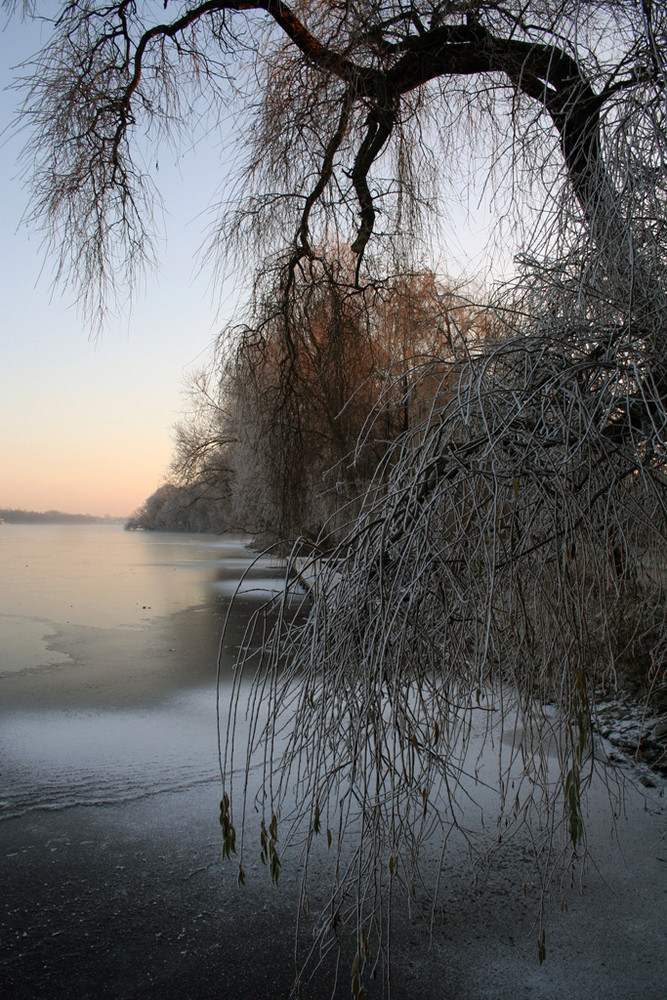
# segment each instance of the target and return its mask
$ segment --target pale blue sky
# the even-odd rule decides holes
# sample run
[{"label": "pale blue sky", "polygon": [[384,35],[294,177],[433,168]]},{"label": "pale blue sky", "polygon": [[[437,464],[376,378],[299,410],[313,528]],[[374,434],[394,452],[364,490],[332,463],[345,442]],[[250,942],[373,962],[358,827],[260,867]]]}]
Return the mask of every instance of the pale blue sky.
[{"label": "pale blue sky", "polygon": [[[17,158],[22,141],[5,134],[0,149],[1,202],[0,217],[0,301],[3,309],[0,337],[0,507],[48,508],[123,516],[133,510],[159,485],[170,460],[173,427],[187,404],[182,391],[186,371],[205,363],[217,332],[233,311],[235,298],[231,290],[219,311],[210,287],[210,274],[197,274],[197,254],[206,224],[201,216],[220,182],[220,153],[213,143],[176,163],[174,153],[161,155],[160,178],[167,204],[167,237],[159,274],[149,278],[136,300],[130,317],[108,323],[101,337],[93,340],[70,295],[51,289],[49,262],[44,269],[39,235],[19,227],[27,196],[17,177]],[[2,84],[0,130],[12,119],[17,95],[4,89],[11,78],[11,67],[34,50],[39,37],[34,25],[15,22],[0,35],[0,80]]]},{"label": "pale blue sky", "polygon": [[[0,222],[2,326],[0,332],[0,506],[125,515],[137,507],[161,482],[170,461],[173,428],[187,403],[183,391],[185,373],[205,363],[218,330],[235,314],[239,283],[232,282],[223,296],[210,288],[210,272],[198,273],[197,253],[206,230],[206,210],[226,176],[216,135],[187,156],[161,151],[159,181],[167,207],[167,238],[158,275],[151,276],[135,300],[131,316],[107,324],[101,338],[93,340],[70,295],[51,288],[49,262],[45,266],[38,236],[19,227],[27,196],[16,175],[21,139],[5,132],[0,150],[2,192]],[[37,26],[16,21],[0,34],[0,131],[12,120],[18,98],[5,88],[12,78],[12,67],[40,47]],[[465,209],[459,209],[451,228],[448,255],[459,262],[472,253],[472,268],[479,267],[489,238],[478,217],[477,231],[471,235]]]}]

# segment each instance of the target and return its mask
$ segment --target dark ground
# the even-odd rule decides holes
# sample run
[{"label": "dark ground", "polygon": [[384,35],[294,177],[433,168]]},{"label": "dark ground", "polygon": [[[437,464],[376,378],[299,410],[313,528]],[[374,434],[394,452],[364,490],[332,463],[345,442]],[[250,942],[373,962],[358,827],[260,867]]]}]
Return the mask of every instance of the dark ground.
[{"label": "dark ground", "polygon": [[[212,782],[184,792],[163,794],[113,806],[76,807],[55,812],[35,812],[0,824],[2,868],[0,996],[18,1000],[83,1000],[178,997],[182,1000],[280,1000],[288,997],[294,974],[294,910],[296,874],[286,861],[280,889],[271,886],[262,865],[249,862],[247,887],[237,887],[234,868],[220,862],[216,808],[217,789]],[[580,888],[566,891],[567,912],[561,912],[559,893],[547,915],[547,960],[538,965],[534,892],[523,893],[525,874],[520,849],[499,858],[485,883],[472,888],[465,857],[454,854],[432,940],[421,918],[408,918],[402,906],[394,937],[393,996],[399,1000],[517,1000],[522,997],[579,1000],[663,1000],[667,993],[667,844],[664,840],[665,799],[657,787],[629,797],[627,821],[620,824],[620,848],[610,835],[608,816],[603,819],[602,794],[593,797],[592,840],[599,869],[590,866]],[[303,994],[313,1000],[350,996],[348,972],[351,957],[344,956],[337,990],[333,961],[325,962]],[[378,981],[367,990],[368,999],[383,995]]]}]

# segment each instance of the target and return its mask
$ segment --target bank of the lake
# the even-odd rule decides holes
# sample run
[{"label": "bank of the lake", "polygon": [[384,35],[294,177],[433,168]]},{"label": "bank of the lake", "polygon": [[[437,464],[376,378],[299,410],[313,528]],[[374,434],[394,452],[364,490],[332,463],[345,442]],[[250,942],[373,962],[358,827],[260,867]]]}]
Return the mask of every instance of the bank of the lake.
[{"label": "bank of the lake", "polygon": [[[1,755],[0,848],[2,867],[0,990],[16,1000],[144,1000],[176,996],[185,1000],[281,1000],[288,997],[295,970],[293,945],[300,866],[296,852],[284,857],[279,890],[271,885],[252,832],[245,888],[238,887],[235,866],[221,861],[215,687],[221,623],[241,575],[251,569],[222,653],[223,702],[245,620],[277,583],[281,570],[268,560],[254,564],[243,539],[132,533],[110,527],[24,528],[4,525],[0,548],[3,635],[12,636],[0,668],[0,751]],[[446,859],[442,898],[430,940],[427,923],[400,903],[394,930],[395,960],[393,980],[394,1000],[513,1000],[521,996],[550,1000],[662,1000],[666,978],[667,857],[663,787],[647,788],[629,781],[624,810],[614,833],[606,788],[598,781],[591,790],[588,819],[592,860],[579,883],[556,893],[547,913],[547,962],[538,965],[535,921],[539,891],[531,872],[527,844],[519,839],[474,883],[466,849],[453,841]],[[349,953],[337,973],[332,952],[303,993],[314,1000],[349,996]],[[323,846],[310,890],[312,914],[324,903],[331,867]],[[376,979],[366,996],[381,997],[381,983]],[[305,921],[303,946],[312,927]]]},{"label": "bank of the lake", "polygon": [[[185,1000],[277,1000],[288,997],[294,971],[293,940],[298,867],[284,863],[281,888],[272,887],[258,857],[248,868],[247,886],[238,888],[234,866],[221,864],[214,787],[190,787],[180,792],[169,791],[126,803],[37,814],[2,823],[3,870],[2,967],[3,995],[23,1000],[88,1000],[179,997]],[[556,903],[547,910],[547,962],[538,965],[533,890],[527,899],[522,892],[528,869],[521,851],[512,851],[486,879],[472,889],[466,854],[458,851],[449,862],[442,903],[430,942],[426,922],[401,908],[395,926],[394,997],[400,1000],[514,1000],[518,997],[589,1000],[661,1000],[665,992],[665,858],[656,803],[632,800],[621,838],[622,858],[606,824],[591,816],[598,870],[591,868],[580,886],[567,890],[567,913]],[[330,997],[335,979],[331,955],[304,994],[316,1000]],[[349,997],[348,953],[335,997]],[[381,997],[379,984],[366,995]]]}]

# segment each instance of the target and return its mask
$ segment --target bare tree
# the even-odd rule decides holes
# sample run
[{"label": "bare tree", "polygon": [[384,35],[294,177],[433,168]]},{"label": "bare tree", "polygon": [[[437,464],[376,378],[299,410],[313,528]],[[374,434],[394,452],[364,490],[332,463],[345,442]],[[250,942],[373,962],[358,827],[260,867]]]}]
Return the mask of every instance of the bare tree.
[{"label": "bare tree", "polygon": [[[664,683],[666,638],[663,574],[666,536],[667,326],[665,267],[667,20],[664,5],[646,0],[507,2],[381,0],[371,3],[167,3],[156,17],[154,3],[67,3],[54,21],[54,40],[30,67],[24,119],[33,129],[27,152],[33,173],[32,213],[59,256],[59,270],[96,314],[115,280],[124,289],[152,254],[153,188],[132,150],[136,136],[179,135],[201,108],[216,121],[233,105],[247,131],[239,197],[211,230],[211,252],[233,248],[276,289],[279,354],[289,388],[303,358],[291,321],[310,273],[326,265],[326,251],[350,243],[355,267],[347,291],[363,290],[411,254],[415,239],[429,237],[453,176],[481,157],[498,194],[522,192],[514,201],[524,232],[517,283],[496,298],[497,339],[471,349],[457,334],[455,356],[435,359],[406,387],[403,371],[386,391],[395,398],[420,400],[421,419],[407,423],[382,460],[349,533],[322,567],[305,618],[287,614],[288,600],[263,610],[244,646],[246,666],[260,664],[250,696],[252,744],[242,750],[248,770],[258,752],[265,774],[259,796],[262,853],[276,879],[289,830],[305,837],[306,863],[318,832],[336,841],[337,877],[322,934],[350,916],[359,946],[351,977],[356,996],[372,949],[386,941],[380,915],[397,882],[416,883],[420,848],[436,836],[445,847],[475,762],[474,733],[490,699],[514,734],[509,755],[498,740],[498,836],[528,823],[543,872],[564,844],[576,853],[585,837],[582,797],[595,762],[591,730],[600,686],[613,685],[628,650],[645,645],[648,690]],[[250,785],[232,786],[239,689],[232,700],[221,816],[225,854],[239,850],[241,878],[247,845],[232,825]],[[358,833],[350,854],[344,834]]]},{"label": "bare tree", "polygon": [[169,0],[164,21],[156,20],[154,3],[65,4],[53,21],[54,39],[31,64],[24,114],[33,134],[26,151],[33,179],[32,218],[45,227],[65,278],[69,277],[94,309],[115,280],[124,289],[138,266],[152,258],[153,186],[150,173],[139,166],[134,137],[178,136],[197,121],[196,111],[222,121],[231,102],[254,110],[243,169],[248,183],[237,217],[242,235],[255,231],[263,249],[287,252],[290,275],[323,236],[353,233],[352,246],[360,265],[381,208],[384,222],[379,238],[395,236],[438,198],[443,161],[479,128],[499,163],[521,169],[521,183],[544,181],[552,220],[560,205],[569,217],[558,229],[585,228],[599,264],[610,277],[627,277],[643,249],[645,269],[652,267],[651,249],[629,225],[640,214],[656,222],[663,194],[664,14],[658,4],[548,2],[544,4],[395,2],[359,5],[209,2],[191,6]]},{"label": "bare tree", "polygon": [[174,454],[171,464],[171,474],[175,482],[183,486],[198,486],[202,495],[220,501],[230,499],[232,473],[230,455],[236,443],[232,428],[228,402],[222,398],[219,364],[215,361],[189,375],[186,384],[186,395],[189,405],[186,417],[174,427]]}]

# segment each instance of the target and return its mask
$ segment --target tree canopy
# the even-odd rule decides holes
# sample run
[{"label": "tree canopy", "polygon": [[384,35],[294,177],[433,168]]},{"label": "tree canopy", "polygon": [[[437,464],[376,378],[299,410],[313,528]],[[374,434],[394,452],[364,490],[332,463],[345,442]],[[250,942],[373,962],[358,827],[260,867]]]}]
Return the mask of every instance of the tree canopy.
[{"label": "tree canopy", "polygon": [[[357,997],[372,948],[386,943],[381,913],[397,882],[414,889],[422,848],[460,824],[460,798],[473,795],[478,733],[492,740],[498,756],[497,841],[527,825],[545,886],[562,847],[575,857],[585,843],[584,792],[599,759],[593,736],[599,692],[616,689],[633,661],[644,664],[641,682],[647,697],[666,690],[667,416],[666,183],[667,12],[662,2],[605,0],[296,2],[121,2],[64,3],[53,19],[53,39],[29,66],[24,119],[30,130],[25,162],[32,179],[31,220],[44,228],[64,280],[72,282],[97,319],[114,288],[127,289],[154,255],[154,176],[141,159],[154,142],[214,124],[225,141],[237,144],[238,183],[208,232],[211,259],[246,268],[254,291],[246,319],[235,327],[231,383],[237,404],[258,415],[248,440],[270,442],[279,486],[294,471],[304,485],[304,433],[325,433],[331,463],[346,469],[341,501],[313,539],[293,548],[288,570],[317,568],[315,587],[296,615],[288,593],[257,612],[243,644],[222,761],[225,787],[221,813],[225,856],[237,852],[241,880],[249,841],[233,824],[245,814],[248,778],[258,754],[264,776],[257,796],[262,854],[277,881],[287,829],[310,850],[324,829],[340,864],[321,932],[335,934],[341,918],[352,920],[360,944],[351,979]],[[419,280],[421,254],[438,239],[438,219],[457,185],[481,173],[513,223],[517,277],[483,297],[484,322],[469,330],[480,303],[449,299],[415,317],[378,365],[368,363],[373,323],[388,336],[396,289]],[[235,716],[246,696],[243,666],[250,669],[251,746],[238,749]],[[235,754],[243,752],[246,782],[234,779]],[[492,727],[493,703],[512,750]],[[360,480],[355,475],[371,445],[372,460]],[[378,433],[389,411],[393,432]]]},{"label": "tree canopy", "polygon": [[[212,243],[255,237],[263,259],[279,254],[290,273],[326,241],[348,242],[357,258],[357,282],[369,276],[361,267],[372,234],[378,247],[413,241],[419,215],[433,221],[433,210],[448,192],[446,177],[466,168],[470,146],[481,148],[488,169],[510,167],[520,188],[537,187],[532,206],[546,215],[545,239],[584,228],[608,277],[625,280],[638,263],[650,270],[664,197],[664,10],[652,2],[468,2],[286,3],[207,2],[197,5],[168,0],[163,6],[152,2],[80,3],[26,7],[53,15],[53,39],[29,66],[25,113],[32,135],[25,154],[32,179],[31,218],[45,229],[60,263],[59,275],[72,281],[92,311],[99,309],[113,285],[124,287],[154,255],[155,186],[142,143],[196,132],[200,119],[223,126],[233,109],[243,130],[242,192],[211,233]],[[220,137],[235,143],[238,134],[225,124]],[[648,232],[630,228],[641,217]]]}]

